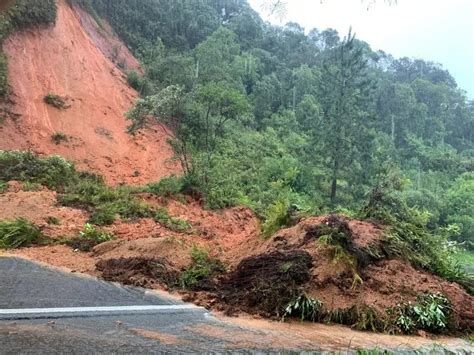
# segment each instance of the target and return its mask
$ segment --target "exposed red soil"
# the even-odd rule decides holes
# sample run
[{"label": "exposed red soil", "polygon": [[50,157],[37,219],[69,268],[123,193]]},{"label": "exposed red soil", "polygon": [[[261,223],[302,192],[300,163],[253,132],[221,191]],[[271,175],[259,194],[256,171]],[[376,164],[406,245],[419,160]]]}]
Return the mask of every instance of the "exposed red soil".
[{"label": "exposed red soil", "polygon": [[[138,94],[127,85],[124,75],[103,53],[110,54],[110,48],[118,48],[119,57],[131,68],[137,67],[137,63],[123,45],[117,47],[119,41],[104,29],[101,33],[88,13],[70,7],[64,0],[58,0],[58,19],[54,27],[24,31],[10,36],[4,43],[3,48],[8,58],[9,82],[12,93],[10,97],[15,104],[8,109],[19,115],[17,120],[8,119],[0,125],[0,149],[31,150],[41,155],[59,154],[75,162],[79,169],[92,171],[102,174],[109,184],[140,184],[156,180],[172,173],[179,173],[178,165],[171,160],[173,153],[167,141],[171,134],[163,126],[141,132],[132,137],[126,133],[127,122],[123,114],[129,110]],[[44,103],[43,99],[49,92],[65,98],[69,108],[59,109]],[[50,136],[61,131],[69,140],[55,145]]]},{"label": "exposed red soil", "polygon": [[[71,236],[77,234],[83,227],[89,217],[85,211],[57,205],[57,196],[56,192],[43,188],[39,191],[21,191],[21,183],[14,183],[10,182],[7,192],[0,194],[0,220],[13,219],[21,217],[25,218],[41,228],[44,234],[49,237],[56,239],[65,236]],[[53,217],[57,219],[58,224],[54,224],[48,223],[48,217]]]}]

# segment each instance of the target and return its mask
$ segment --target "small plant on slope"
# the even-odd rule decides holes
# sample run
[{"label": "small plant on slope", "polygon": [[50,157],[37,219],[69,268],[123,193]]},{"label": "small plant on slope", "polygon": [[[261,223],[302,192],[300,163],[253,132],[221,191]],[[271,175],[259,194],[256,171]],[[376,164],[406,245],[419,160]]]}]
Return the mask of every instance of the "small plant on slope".
[{"label": "small plant on slope", "polygon": [[92,225],[87,223],[84,227],[83,231],[80,232],[79,235],[65,242],[74,249],[77,249],[81,251],[89,251],[95,246],[102,243],[108,241],[116,239],[113,234],[100,230],[96,228]]},{"label": "small plant on slope", "polygon": [[58,109],[66,109],[70,107],[65,101],[65,100],[58,95],[52,93],[48,93],[43,99],[43,101],[47,104],[52,106]]},{"label": "small plant on slope", "polygon": [[58,145],[62,142],[67,142],[68,140],[68,136],[61,132],[57,132],[51,136],[51,140],[57,145]]},{"label": "small plant on slope", "polygon": [[43,236],[39,228],[27,220],[23,218],[19,218],[15,220],[10,220],[0,221],[0,248],[10,249],[22,247],[27,246],[40,242]]},{"label": "small plant on slope", "polygon": [[204,250],[194,246],[191,252],[192,264],[180,275],[180,281],[181,287],[186,288],[186,287],[191,288],[198,286],[200,282],[210,278],[219,273],[225,272],[225,268],[223,264],[217,259],[210,257],[208,252]]}]

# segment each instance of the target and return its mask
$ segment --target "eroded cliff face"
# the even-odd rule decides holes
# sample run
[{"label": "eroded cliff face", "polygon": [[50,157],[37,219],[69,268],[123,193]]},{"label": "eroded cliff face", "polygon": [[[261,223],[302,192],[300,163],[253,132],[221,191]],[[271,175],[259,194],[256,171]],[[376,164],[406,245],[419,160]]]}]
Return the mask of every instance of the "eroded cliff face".
[{"label": "eroded cliff face", "polygon": [[[179,173],[179,168],[171,160],[173,155],[171,147],[166,143],[171,133],[163,127],[138,133],[134,138],[126,133],[127,122],[124,115],[137,97],[137,93],[127,85],[124,73],[115,65],[119,63],[131,69],[139,69],[139,65],[123,44],[106,29],[100,28],[90,16],[82,10],[70,7],[64,0],[58,0],[58,18],[55,26],[16,33],[5,41],[4,50],[8,57],[11,110],[15,119],[7,118],[0,126],[0,149],[30,150],[42,155],[58,154],[75,162],[78,168],[102,174],[110,184],[140,184],[157,180],[172,173]],[[68,108],[60,109],[47,104],[42,100],[50,93],[63,97]],[[62,132],[68,139],[58,144],[54,143],[51,136]]]}]

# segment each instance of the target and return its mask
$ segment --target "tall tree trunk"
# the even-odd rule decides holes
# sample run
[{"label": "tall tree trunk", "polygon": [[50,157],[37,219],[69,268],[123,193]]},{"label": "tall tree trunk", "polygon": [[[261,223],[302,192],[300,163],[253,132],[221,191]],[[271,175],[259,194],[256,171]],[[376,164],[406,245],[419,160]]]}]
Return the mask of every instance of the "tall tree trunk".
[{"label": "tall tree trunk", "polygon": [[393,144],[395,141],[395,121],[393,113],[391,116],[391,137]]},{"label": "tall tree trunk", "polygon": [[331,203],[334,203],[336,199],[337,191],[337,183],[339,167],[339,160],[336,156],[334,159],[333,172],[331,190]]}]

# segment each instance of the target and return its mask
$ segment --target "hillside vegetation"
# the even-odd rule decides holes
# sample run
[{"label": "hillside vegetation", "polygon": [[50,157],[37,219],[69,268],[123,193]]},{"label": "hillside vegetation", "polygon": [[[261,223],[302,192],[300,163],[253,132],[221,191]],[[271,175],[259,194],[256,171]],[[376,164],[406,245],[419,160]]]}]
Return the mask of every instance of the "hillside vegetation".
[{"label": "hillside vegetation", "polygon": [[283,213],[292,205],[311,213],[357,210],[373,189],[388,178],[397,180],[398,193],[410,207],[422,213],[430,230],[447,234],[467,248],[474,248],[474,219],[470,210],[474,197],[473,152],[474,106],[447,70],[438,64],[419,59],[397,58],[381,51],[375,51],[352,33],[340,34],[331,29],[313,29],[306,33],[298,24],[292,23],[279,27],[264,23],[244,0],[169,1],[163,0],[128,1],[78,0],[79,4],[108,20],[115,30],[139,58],[145,70],[144,77],[135,72],[129,73],[129,83],[141,93],[142,97],[128,114],[131,132],[150,124],[149,115],[173,128],[176,135],[173,146],[185,173],[185,179],[204,195],[207,205],[214,208],[243,203],[250,206],[263,218],[277,220],[272,214]]}]

